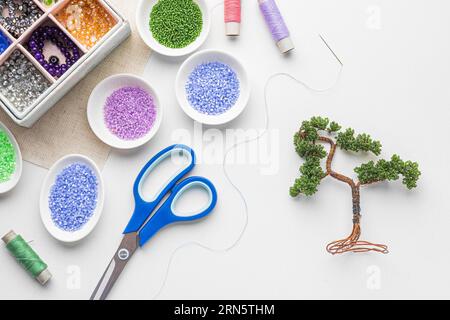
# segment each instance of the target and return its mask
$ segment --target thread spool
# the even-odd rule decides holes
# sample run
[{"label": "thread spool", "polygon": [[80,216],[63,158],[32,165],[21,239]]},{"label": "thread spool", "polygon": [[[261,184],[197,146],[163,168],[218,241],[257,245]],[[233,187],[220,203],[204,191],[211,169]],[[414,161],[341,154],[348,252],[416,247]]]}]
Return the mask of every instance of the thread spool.
[{"label": "thread spool", "polygon": [[227,36],[240,36],[241,12],[241,0],[225,0],[224,5],[224,11],[225,31]]},{"label": "thread spool", "polygon": [[52,276],[48,269],[47,265],[20,235],[18,235],[13,231],[9,231],[2,239],[6,245],[6,247],[15,258],[20,265],[34,278],[42,285],[44,285],[49,281]]},{"label": "thread spool", "polygon": [[258,0],[261,11],[273,37],[281,53],[286,53],[294,49],[295,47],[290,37],[290,33],[278,7],[275,0]]}]

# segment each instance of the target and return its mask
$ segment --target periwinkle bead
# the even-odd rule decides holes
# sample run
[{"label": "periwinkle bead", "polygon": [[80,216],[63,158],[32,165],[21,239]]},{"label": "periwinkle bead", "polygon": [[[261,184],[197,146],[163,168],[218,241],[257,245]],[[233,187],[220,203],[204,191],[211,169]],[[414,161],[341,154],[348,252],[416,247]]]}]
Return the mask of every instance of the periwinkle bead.
[{"label": "periwinkle bead", "polygon": [[58,174],[52,187],[50,193],[48,200],[51,217],[56,226],[64,231],[73,232],[82,228],[87,223],[94,213],[97,203],[98,183],[96,175],[91,168],[81,163],[73,163],[65,168]]},{"label": "periwinkle bead", "polygon": [[198,65],[189,76],[185,88],[188,100],[191,106],[200,113],[211,115],[218,115],[226,112],[234,106],[240,95],[240,84],[236,74],[228,65],[220,62],[209,62]]}]

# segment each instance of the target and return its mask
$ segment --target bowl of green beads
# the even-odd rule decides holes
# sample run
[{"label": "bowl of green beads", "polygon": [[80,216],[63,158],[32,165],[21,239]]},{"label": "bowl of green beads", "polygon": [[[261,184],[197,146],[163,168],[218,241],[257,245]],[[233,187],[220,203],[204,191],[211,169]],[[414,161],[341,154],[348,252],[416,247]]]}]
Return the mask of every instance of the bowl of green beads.
[{"label": "bowl of green beads", "polygon": [[22,169],[22,158],[20,150],[18,144],[13,135],[4,124],[0,122],[0,194],[6,193],[15,187],[19,180],[21,175]]},{"label": "bowl of green beads", "polygon": [[178,57],[187,55],[198,49],[205,41],[208,35],[210,28],[210,12],[205,0],[140,0],[136,13],[136,22],[138,31],[143,41],[154,51],[165,56]]}]

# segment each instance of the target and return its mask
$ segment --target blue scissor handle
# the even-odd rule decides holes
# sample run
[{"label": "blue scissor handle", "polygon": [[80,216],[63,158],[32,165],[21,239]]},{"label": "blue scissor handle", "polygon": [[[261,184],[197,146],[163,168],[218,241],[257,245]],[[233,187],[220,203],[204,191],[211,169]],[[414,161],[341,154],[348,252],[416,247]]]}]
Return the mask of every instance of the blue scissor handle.
[{"label": "blue scissor handle", "polygon": [[[140,231],[139,230],[164,197],[175,185],[182,177],[192,170],[195,165],[195,154],[193,150],[187,146],[181,144],[177,144],[166,148],[157,154],[145,165],[136,178],[133,189],[135,201],[135,207],[134,212],[123,234]],[[150,173],[155,167],[168,157],[174,154],[176,152],[182,152],[190,158],[188,165],[177,173],[177,175],[172,178],[154,200],[149,202],[144,200],[140,193],[141,183]]]},{"label": "blue scissor handle", "polygon": [[[201,219],[208,215],[214,208],[217,202],[217,193],[215,187],[208,179],[201,177],[189,177],[184,180],[174,187],[171,194],[163,204],[156,212],[142,229],[139,233],[139,245],[142,246],[160,230],[168,225],[179,222],[187,222]],[[192,187],[202,187],[208,192],[210,200],[208,204],[201,211],[190,216],[178,216],[174,210],[174,205],[181,195]]]}]

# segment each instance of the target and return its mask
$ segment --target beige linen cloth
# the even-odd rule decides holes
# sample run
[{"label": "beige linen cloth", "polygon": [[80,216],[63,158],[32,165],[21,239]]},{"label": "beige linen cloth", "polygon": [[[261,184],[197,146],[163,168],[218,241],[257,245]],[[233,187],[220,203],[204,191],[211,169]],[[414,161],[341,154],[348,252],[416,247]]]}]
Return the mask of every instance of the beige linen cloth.
[{"label": "beige linen cloth", "polygon": [[107,160],[110,151],[110,147],[101,142],[92,132],[87,121],[86,111],[87,101],[91,92],[100,81],[111,75],[119,73],[128,73],[141,74],[150,56],[150,50],[140,38],[135,26],[134,18],[138,0],[108,0],[131,24],[132,32],[131,36],[115,50],[80,82],[50,110],[29,129],[18,126],[0,109],[0,119],[14,134],[20,146],[24,160],[46,168],[51,167],[54,162],[66,154],[78,153],[88,156],[102,168]]}]

